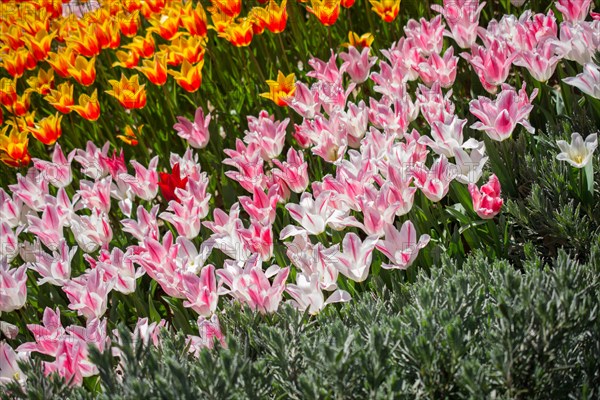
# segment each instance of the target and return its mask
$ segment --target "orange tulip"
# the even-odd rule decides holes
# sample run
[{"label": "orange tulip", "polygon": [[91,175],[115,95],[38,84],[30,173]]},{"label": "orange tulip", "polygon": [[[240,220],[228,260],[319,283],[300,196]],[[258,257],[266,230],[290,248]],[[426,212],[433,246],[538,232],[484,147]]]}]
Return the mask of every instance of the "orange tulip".
[{"label": "orange tulip", "polygon": [[130,44],[123,46],[124,48],[136,51],[140,57],[144,58],[148,58],[152,57],[155,51],[155,43],[151,32],[148,32],[146,37],[137,36],[133,38],[132,42]]},{"label": "orange tulip", "polygon": [[24,72],[26,67],[27,57],[28,52],[26,49],[25,53],[19,50],[15,51],[12,51],[2,55],[2,65],[5,70],[14,78],[18,78],[22,76]]},{"label": "orange tulip", "polygon": [[20,131],[14,126],[11,127],[11,131],[7,137],[6,133],[9,128],[7,124],[0,133],[0,160],[6,164],[13,167],[20,167],[28,165],[31,160],[28,150],[28,135],[26,131]]},{"label": "orange tulip", "polygon": [[143,73],[149,81],[156,85],[161,86],[167,81],[167,71],[166,54],[162,53],[156,53],[154,57],[153,61],[147,60],[142,61],[142,67],[133,67],[137,70]]},{"label": "orange tulip", "polygon": [[263,97],[267,98],[273,101],[280,106],[286,106],[287,104],[286,99],[290,97],[294,94],[295,90],[295,76],[293,73],[288,75],[289,76],[284,76],[282,72],[278,71],[277,81],[269,80],[265,81],[269,85],[270,91],[259,95]]},{"label": "orange tulip", "polygon": [[107,20],[102,23],[98,23],[94,24],[94,29],[100,48],[104,49],[109,48],[114,49],[119,47],[120,43],[120,31],[118,26],[116,22],[112,20]]},{"label": "orange tulip", "polygon": [[16,84],[16,80],[12,80],[8,78],[2,78],[0,81],[0,103],[4,105],[5,107],[10,108],[17,100]]},{"label": "orange tulip", "polygon": [[69,74],[80,84],[84,86],[88,86],[95,82],[96,75],[95,66],[95,62],[96,58],[94,56],[91,60],[87,60],[85,57],[77,56],[75,62],[68,70]]},{"label": "orange tulip", "polygon": [[158,15],[154,15],[148,20],[152,26],[147,30],[150,32],[154,32],[160,35],[163,39],[167,40],[171,40],[180,35],[178,31],[180,20],[180,11],[172,8],[168,12],[167,14]]},{"label": "orange tulip", "polygon": [[143,108],[146,103],[146,98],[145,85],[139,85],[139,75],[133,75],[129,80],[122,73],[120,81],[114,80],[108,80],[113,89],[105,92],[116,98],[122,106],[128,109],[137,108]]},{"label": "orange tulip", "polygon": [[101,49],[100,43],[96,34],[95,24],[89,24],[85,30],[81,29],[67,38],[66,40],[67,46],[72,48],[77,54],[87,57],[92,57],[97,55],[100,53]]},{"label": "orange tulip", "polygon": [[133,146],[137,146],[139,142],[138,137],[141,133],[142,129],[144,125],[140,125],[137,129],[138,134],[137,134],[133,131],[132,127],[128,126],[125,127],[124,135],[117,135],[117,138],[121,140],[127,144]]},{"label": "orange tulip", "polygon": [[202,80],[202,76],[201,71],[205,60],[203,60],[196,64],[192,65],[186,60],[184,60],[181,67],[181,71],[175,71],[169,70],[168,73],[172,75],[175,79],[178,85],[188,92],[195,92],[200,87]]},{"label": "orange tulip", "polygon": [[348,35],[349,42],[342,44],[342,46],[347,47],[352,46],[358,48],[370,47],[374,39],[373,35],[368,32],[360,36],[357,33],[350,31]]},{"label": "orange tulip", "polygon": [[129,69],[131,69],[138,65],[140,57],[138,52],[134,50],[131,50],[127,52],[120,50],[118,50],[115,54],[119,61],[113,63],[112,65],[113,67],[118,66]]},{"label": "orange tulip", "polygon": [[401,0],[369,0],[372,6],[372,10],[381,17],[384,21],[389,23],[395,19],[399,12],[400,4]]},{"label": "orange tulip", "polygon": [[51,105],[55,107],[55,109],[65,114],[69,113],[71,110],[71,108],[74,104],[73,89],[73,85],[69,82],[65,82],[57,86],[57,90],[50,90],[50,92],[45,98],[47,102]]},{"label": "orange tulip", "polygon": [[37,77],[33,76],[27,79],[28,85],[36,92],[42,95],[47,95],[54,86],[54,72],[51,68],[47,72],[40,68]]},{"label": "orange tulip", "polygon": [[241,11],[241,0],[211,0],[213,7],[218,8],[221,12],[230,17],[233,18],[237,17]]},{"label": "orange tulip", "polygon": [[75,63],[77,56],[75,52],[70,48],[63,48],[58,48],[58,53],[49,52],[47,61],[57,74],[64,78],[70,77],[69,69]]},{"label": "orange tulip", "polygon": [[10,50],[16,50],[26,45],[23,39],[23,33],[21,29],[16,25],[10,25],[7,30],[2,33],[2,41],[9,46]]},{"label": "orange tulip", "polygon": [[191,37],[189,38],[181,37],[173,41],[168,49],[169,53],[176,53],[182,57],[176,59],[180,59],[178,66],[185,58],[190,64],[194,64],[201,61],[204,57],[205,51],[203,45],[203,41],[198,37]]},{"label": "orange tulip", "polygon": [[79,98],[78,105],[71,106],[70,109],[76,112],[81,116],[87,120],[94,121],[98,119],[100,114],[100,107],[97,96],[97,88],[93,93],[91,97],[85,94],[81,94]]},{"label": "orange tulip", "polygon": [[132,37],[136,35],[139,28],[140,23],[139,14],[139,10],[129,14],[121,13],[118,16],[118,20],[119,28],[122,34],[128,37]]},{"label": "orange tulip", "polygon": [[224,32],[218,34],[218,36],[224,38],[234,45],[238,47],[248,46],[251,43],[253,35],[253,25],[251,20],[247,19],[243,19],[240,23],[230,23],[227,27]]},{"label": "orange tulip", "polygon": [[207,17],[205,11],[200,2],[198,2],[196,8],[192,10],[192,3],[190,0],[185,6],[182,10],[181,21],[181,25],[188,31],[190,35],[195,36],[199,36],[204,37],[207,33]]},{"label": "orange tulip", "polygon": [[287,13],[286,6],[287,0],[282,1],[281,5],[277,5],[273,0],[270,0],[266,8],[256,8],[256,12],[255,17],[263,22],[265,27],[270,31],[274,33],[279,33],[284,31],[286,26],[288,16]]},{"label": "orange tulip", "polygon": [[334,24],[337,20],[339,16],[340,6],[340,0],[311,0],[311,6],[306,8],[309,12],[315,15],[324,26],[330,26]]},{"label": "orange tulip", "polygon": [[341,0],[341,6],[345,8],[350,8],[354,5],[355,1],[356,0]]},{"label": "orange tulip", "polygon": [[61,124],[62,116],[57,113],[55,116],[51,115],[39,121],[39,123],[35,125],[35,127],[27,129],[33,134],[33,136],[41,142],[46,145],[51,145],[55,143],[62,134]]},{"label": "orange tulip", "polygon": [[161,12],[165,6],[167,0],[146,0],[141,3],[141,12],[145,19],[149,19],[152,14]]},{"label": "orange tulip", "polygon": [[121,0],[120,3],[125,10],[130,13],[140,10],[141,6],[141,4],[140,0]]},{"label": "orange tulip", "polygon": [[212,25],[209,26],[210,29],[213,29],[219,33],[223,33],[231,23],[233,23],[234,18],[230,17],[223,13],[217,8],[208,8],[211,13]]},{"label": "orange tulip", "polygon": [[30,105],[30,93],[31,89],[26,89],[24,93],[15,100],[9,109],[9,110],[14,116],[18,117],[22,116],[28,112]]},{"label": "orange tulip", "polygon": [[46,59],[50,50],[51,45],[52,41],[56,36],[56,32],[49,33],[45,30],[41,30],[34,36],[24,34],[25,42],[31,54],[32,54],[36,61],[42,61]]}]

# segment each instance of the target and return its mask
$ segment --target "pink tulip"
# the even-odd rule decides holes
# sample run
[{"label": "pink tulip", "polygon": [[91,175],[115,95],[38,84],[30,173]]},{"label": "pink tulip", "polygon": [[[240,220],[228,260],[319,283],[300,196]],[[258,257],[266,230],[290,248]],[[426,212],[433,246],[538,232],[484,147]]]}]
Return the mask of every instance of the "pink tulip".
[{"label": "pink tulip", "polygon": [[226,171],[224,175],[238,182],[247,191],[252,192],[254,187],[262,187],[265,182],[266,178],[263,171],[264,160],[261,156],[261,148],[255,143],[250,143],[247,147],[240,139],[236,139],[236,149],[225,149],[224,152],[229,158],[223,160],[223,164],[235,167],[239,171]]},{"label": "pink tulip", "polygon": [[583,67],[583,72],[575,77],[571,77],[563,79],[564,82],[579,89],[583,92],[597,99],[600,99],[600,67],[592,63],[588,63]]},{"label": "pink tulip", "polygon": [[330,210],[329,204],[332,194],[331,192],[322,192],[315,200],[310,193],[306,192],[302,194],[299,204],[288,203],[285,208],[290,212],[290,216],[312,235],[318,235],[325,231],[325,227],[333,215],[336,210]]},{"label": "pink tulip", "polygon": [[443,7],[434,4],[430,7],[443,15],[451,31],[446,31],[446,35],[453,38],[461,48],[469,48],[477,41],[477,29],[479,25],[479,15],[486,3],[479,4],[479,0],[444,0]]},{"label": "pink tulip", "polygon": [[443,122],[450,118],[454,115],[455,106],[451,100],[452,90],[450,90],[444,95],[441,89],[441,85],[435,81],[430,89],[423,85],[418,85],[417,98],[417,106],[423,116],[430,125],[435,121]]},{"label": "pink tulip", "polygon": [[562,57],[562,52],[554,40],[547,39],[537,45],[533,50],[526,50],[522,51],[520,57],[514,60],[514,65],[525,67],[535,79],[541,82],[546,82],[552,77],[558,63]]},{"label": "pink tulip", "polygon": [[471,49],[471,54],[465,53],[461,53],[462,57],[469,61],[471,65],[477,74],[484,89],[490,93],[496,93],[497,86],[505,82],[510,71],[511,65],[518,56],[517,52],[513,51],[497,39],[490,39],[488,45],[485,47],[475,44]]},{"label": "pink tulip", "polygon": [[415,179],[415,184],[425,195],[428,199],[434,202],[440,201],[448,192],[450,183],[454,179],[456,170],[455,172],[452,168],[445,155],[441,155],[434,163],[429,171],[423,164],[418,164],[413,167],[412,172]]},{"label": "pink tulip", "polygon": [[131,247],[125,252],[118,248],[113,248],[110,253],[106,250],[101,250],[100,254],[97,261],[88,255],[83,255],[92,268],[97,268],[103,271],[104,280],[114,281],[114,285],[113,290],[117,291],[124,294],[130,294],[136,291],[136,279],[145,274],[142,268],[135,269],[133,263],[133,248]]},{"label": "pink tulip", "polygon": [[79,248],[88,253],[94,252],[101,246],[108,246],[108,245],[112,239],[113,232],[107,215],[95,209],[93,210],[91,215],[74,215],[71,224],[71,230],[76,241],[77,241]]},{"label": "pink tulip", "polygon": [[206,317],[211,315],[216,309],[218,301],[217,287],[215,273],[215,268],[212,264],[203,267],[199,276],[192,273],[182,273],[182,280],[184,292],[187,299],[184,303],[185,307],[191,308],[199,314]]},{"label": "pink tulip", "polygon": [[280,169],[273,169],[272,171],[273,175],[279,177],[287,186],[290,190],[296,193],[302,193],[307,187],[309,178],[308,175],[308,163],[304,161],[304,153],[290,148],[287,154],[287,161],[281,162],[274,158],[273,163]]},{"label": "pink tulip", "polygon": [[207,146],[210,138],[210,133],[208,128],[211,118],[210,112],[205,118],[202,107],[198,107],[195,112],[194,118],[193,122],[182,116],[177,117],[178,122],[173,127],[177,132],[177,134],[188,142],[190,146],[197,149],[201,149]]},{"label": "pink tulip", "polygon": [[239,202],[250,217],[251,221],[255,221],[264,225],[271,225],[274,223],[276,216],[277,205],[280,198],[278,194],[278,187],[275,185],[270,188],[267,194],[261,189],[254,188],[252,200],[249,196],[239,196]]},{"label": "pink tulip", "polygon": [[238,228],[238,234],[245,248],[252,253],[260,254],[262,260],[266,262],[273,256],[273,234],[271,225],[263,225],[257,222],[253,221],[249,228]]},{"label": "pink tulip", "polygon": [[17,351],[26,353],[37,352],[54,357],[55,357],[58,351],[59,343],[65,334],[65,330],[62,325],[60,318],[60,309],[57,307],[55,311],[48,307],[46,307],[43,314],[42,325],[32,324],[28,324],[27,327],[34,337],[35,342],[28,342],[23,344],[17,348]]},{"label": "pink tulip", "polygon": [[589,13],[592,0],[557,0],[555,3],[556,9],[563,14],[563,19],[566,21],[576,23],[574,22],[584,21],[588,14]]},{"label": "pink tulip", "polygon": [[369,236],[362,242],[356,233],[349,232],[345,236],[342,242],[343,253],[336,257],[338,261],[336,267],[343,275],[356,282],[363,282],[368,276],[372,258],[372,253],[379,239],[378,235]]},{"label": "pink tulip", "polygon": [[142,205],[138,206],[136,215],[137,219],[125,219],[120,221],[123,231],[129,233],[136,239],[141,242],[147,237],[158,240],[159,232],[157,217],[159,206],[155,205],[149,213]]},{"label": "pink tulip", "polygon": [[158,160],[158,156],[154,156],[150,161],[147,168],[134,160],[130,162],[135,171],[135,176],[124,173],[119,175],[118,180],[125,183],[135,195],[144,200],[149,201],[153,200],[156,196],[159,188],[158,184],[159,180],[159,175],[157,171]]},{"label": "pink tulip", "polygon": [[473,201],[473,207],[478,216],[483,219],[491,219],[499,213],[503,203],[503,199],[500,197],[501,189],[499,181],[496,175],[492,174],[488,182],[481,187],[481,189],[477,188],[476,184],[470,183],[468,187]]},{"label": "pink tulip", "polygon": [[561,23],[560,35],[560,39],[554,42],[557,46],[559,51],[565,59],[575,61],[582,65],[592,62],[592,59],[597,51],[600,49],[600,36],[599,32],[600,26],[599,22],[590,22],[583,21],[573,24],[566,22]]},{"label": "pink tulip", "polygon": [[63,286],[63,290],[66,294],[70,302],[69,308],[77,311],[79,315],[83,316],[88,320],[102,317],[107,310],[108,302],[107,296],[114,286],[114,279],[109,281],[105,281],[106,276],[103,270],[99,269],[93,269],[86,272],[86,273],[68,282]]},{"label": "pink tulip", "polygon": [[107,156],[110,144],[108,141],[100,150],[89,140],[85,150],[77,149],[74,159],[81,164],[82,167],[81,172],[85,175],[93,179],[99,179],[105,176],[109,173],[109,167],[107,162],[108,156]]},{"label": "pink tulip", "polygon": [[308,278],[303,274],[296,275],[296,284],[287,284],[286,291],[292,298],[291,304],[296,308],[302,311],[307,310],[311,314],[316,314],[323,309],[326,305],[338,302],[347,302],[351,300],[350,294],[343,290],[336,290],[325,300],[323,292],[319,286],[318,277],[315,273]]},{"label": "pink tulip", "polygon": [[7,224],[10,228],[14,228],[20,225],[21,221],[24,217],[23,212],[23,203],[16,195],[14,199],[2,188],[0,188],[0,219],[2,222]]},{"label": "pink tulip", "polygon": [[302,82],[296,82],[294,96],[285,100],[290,108],[291,108],[304,118],[311,119],[320,113],[321,105],[318,101],[318,94],[314,91],[310,89]]},{"label": "pink tulip", "polygon": [[454,115],[443,122],[439,121],[433,121],[431,128],[431,137],[425,136],[421,136],[418,143],[429,146],[436,154],[445,156],[449,158],[454,157],[454,149],[458,147],[471,147],[474,139],[471,139],[463,144],[463,129],[468,120],[464,119],[460,119],[455,115]]},{"label": "pink tulip", "polygon": [[7,222],[0,222],[0,258],[5,256],[9,264],[19,253],[18,235],[23,228],[18,228],[16,234]]},{"label": "pink tulip", "polygon": [[221,347],[227,348],[224,335],[221,330],[219,320],[217,315],[213,314],[209,320],[202,316],[199,317],[197,322],[199,331],[199,336],[189,335],[187,343],[190,345],[190,351],[195,357],[199,356],[201,350],[204,348],[212,349],[215,343],[215,339],[218,341]]},{"label": "pink tulip", "polygon": [[0,387],[16,380],[22,385],[24,384],[26,378],[20,369],[17,362],[26,358],[25,354],[21,353],[17,353],[6,343],[3,340],[0,344]]},{"label": "pink tulip", "polygon": [[177,298],[185,298],[181,277],[178,273],[182,268],[178,263],[178,255],[180,246],[173,243],[173,235],[169,230],[162,239],[162,244],[160,241],[147,237],[134,252],[132,258],[134,262],[142,266],[148,275],[153,279],[158,282],[167,295]]},{"label": "pink tulip", "polygon": [[443,46],[443,39],[444,27],[440,15],[438,15],[428,22],[425,18],[421,18],[419,22],[413,19],[408,21],[404,29],[407,39],[412,41],[419,50],[423,56],[428,56],[434,53],[440,54]]},{"label": "pink tulip", "polygon": [[77,194],[81,200],[80,204],[84,207],[90,210],[94,210],[96,209],[101,212],[108,214],[111,208],[111,189],[112,177],[110,176],[93,182],[86,180],[80,180],[80,188],[77,192]]},{"label": "pink tulip", "polygon": [[274,116],[270,116],[264,109],[259,114],[258,118],[251,116],[247,117],[249,130],[246,133],[243,140],[248,144],[255,143],[260,150],[261,157],[266,161],[276,158],[281,154],[285,142],[286,132],[286,128],[289,123],[289,117],[282,121],[275,121]]},{"label": "pink tulip", "polygon": [[[239,262],[230,260],[226,260],[224,268],[218,270],[217,274],[220,279],[221,294],[228,293],[239,301],[247,305],[254,311],[258,311],[261,313],[272,313],[276,311],[282,299],[282,295],[285,288],[285,282],[289,274],[289,267],[282,269],[276,265],[272,266],[265,271],[262,270],[260,260],[257,253],[244,262]],[[269,280],[271,276],[276,276],[272,284]]]},{"label": "pink tulip", "polygon": [[69,281],[71,274],[71,262],[77,251],[77,247],[75,246],[71,249],[67,246],[67,242],[63,239],[58,243],[58,251],[53,251],[52,255],[48,254],[41,250],[35,253],[35,262],[29,264],[28,267],[40,274],[42,279],[38,280],[36,284],[41,285],[48,282],[54,285],[61,286]]},{"label": "pink tulip", "polygon": [[58,188],[68,186],[72,180],[71,163],[75,154],[75,150],[70,153],[65,157],[59,144],[56,142],[52,157],[52,162],[50,162],[35,158],[33,160],[35,168],[39,170],[44,179],[46,180],[54,186]]},{"label": "pink tulip", "polygon": [[416,231],[411,221],[407,220],[402,226],[399,232],[392,223],[385,227],[385,236],[384,240],[380,240],[376,246],[393,264],[382,264],[382,268],[389,269],[407,269],[414,261],[418,255],[420,249],[424,248],[430,241],[429,235],[425,234],[421,235],[417,242]]},{"label": "pink tulip", "polygon": [[341,68],[349,75],[353,82],[357,83],[361,83],[367,80],[371,67],[376,64],[377,57],[369,57],[370,49],[369,47],[365,47],[359,52],[354,46],[350,46],[347,53],[343,52],[338,55],[344,62]]},{"label": "pink tulip", "polygon": [[522,125],[528,132],[533,133],[534,129],[527,120],[531,111],[533,108],[532,101],[537,96],[538,90],[534,89],[530,96],[526,95],[525,82],[519,92],[508,85],[503,85],[501,91],[495,100],[480,96],[477,100],[470,101],[470,112],[480,120],[473,124],[470,128],[485,131],[492,140],[502,141],[510,137],[517,124]]},{"label": "pink tulip", "polygon": [[17,176],[17,184],[9,185],[8,187],[12,193],[14,201],[20,200],[31,209],[37,212],[43,211],[46,205],[46,197],[49,193],[49,188],[48,181],[36,170],[30,168],[26,176],[24,177],[18,173]]},{"label": "pink tulip", "polygon": [[444,88],[450,88],[454,83],[457,72],[458,57],[454,56],[454,48],[450,47],[444,54],[443,58],[436,53],[432,53],[426,61],[419,64],[416,68],[420,77],[428,87],[437,82]]},{"label": "pink tulip", "polygon": [[[383,49],[382,54],[389,60],[390,64],[384,62],[380,62],[380,67],[382,72],[382,76],[385,75],[382,64],[389,70],[388,79],[392,76],[397,84],[405,80],[412,81],[418,78],[418,73],[414,68],[426,59],[421,52],[414,39],[408,39],[403,37],[392,45],[389,49]],[[375,82],[375,72],[371,77]],[[380,86],[384,82],[377,82]]]},{"label": "pink tulip", "polygon": [[5,257],[4,259],[0,259],[0,313],[5,312],[10,312],[22,308],[25,304],[27,297],[27,275],[26,273],[27,269],[25,265],[11,269]]},{"label": "pink tulip", "polygon": [[336,83],[341,81],[342,77],[343,71],[338,68],[336,63],[337,59],[337,56],[332,49],[330,59],[326,62],[314,57],[310,58],[308,64],[314,69],[306,74],[308,76],[317,79],[317,80],[329,83]]}]

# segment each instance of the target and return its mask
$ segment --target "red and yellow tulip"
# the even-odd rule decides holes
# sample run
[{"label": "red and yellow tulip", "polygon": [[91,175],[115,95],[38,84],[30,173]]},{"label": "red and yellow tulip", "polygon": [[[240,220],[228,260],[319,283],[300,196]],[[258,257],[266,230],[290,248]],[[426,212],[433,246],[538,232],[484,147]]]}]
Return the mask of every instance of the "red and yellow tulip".
[{"label": "red and yellow tulip", "polygon": [[109,80],[110,85],[112,86],[112,90],[105,91],[106,93],[116,98],[122,106],[128,109],[143,108],[146,104],[146,96],[145,85],[139,85],[139,77],[137,74],[128,79],[123,73],[120,80]]}]

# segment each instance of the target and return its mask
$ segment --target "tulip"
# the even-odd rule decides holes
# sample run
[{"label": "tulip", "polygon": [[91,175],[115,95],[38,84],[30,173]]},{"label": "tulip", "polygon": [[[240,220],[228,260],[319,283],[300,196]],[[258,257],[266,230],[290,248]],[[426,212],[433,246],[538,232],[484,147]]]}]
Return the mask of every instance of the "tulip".
[{"label": "tulip", "polygon": [[18,363],[19,360],[23,361],[26,357],[24,353],[16,353],[6,342],[2,341],[0,344],[0,364],[2,367],[0,370],[0,387],[17,380],[22,386],[25,382],[26,377],[19,368]]},{"label": "tulip", "polygon": [[69,82],[65,82],[57,86],[57,90],[50,89],[49,93],[45,96],[45,100],[51,105],[55,107],[58,111],[64,114],[68,114],[71,110],[71,106],[75,105],[74,104],[73,91],[73,85]]},{"label": "tulip", "polygon": [[167,74],[167,69],[166,56],[163,54],[156,53],[153,61],[145,60],[142,61],[142,67],[136,67],[133,68],[143,73],[149,81],[155,85],[160,86],[166,83],[168,75]]},{"label": "tulip", "polygon": [[340,57],[344,62],[341,67],[351,78],[354,83],[361,83],[367,80],[371,67],[376,64],[377,57],[369,57],[370,49],[369,47],[365,47],[359,52],[356,48],[352,46],[348,48],[348,53],[340,52]]},{"label": "tulip", "polygon": [[134,75],[128,79],[122,73],[120,81],[112,80],[108,80],[112,87],[112,90],[104,91],[114,97],[119,101],[121,105],[127,109],[142,108],[146,105],[146,96],[145,85],[139,85],[139,75]]},{"label": "tulip", "polygon": [[325,300],[323,292],[320,288],[317,274],[313,274],[309,277],[303,274],[297,274],[296,279],[296,284],[288,284],[285,291],[292,297],[291,304],[296,308],[302,311],[308,310],[309,314],[316,314],[329,304],[340,302],[347,302],[351,300],[350,294],[343,290],[336,290]]},{"label": "tulip", "polygon": [[576,23],[582,21],[584,21],[588,14],[589,13],[592,0],[557,0],[555,3],[556,9],[563,14],[563,19],[569,22]]},{"label": "tulip", "polygon": [[188,92],[192,93],[198,90],[201,84],[202,80],[202,76],[201,71],[204,64],[204,59],[193,65],[186,60],[184,60],[181,67],[181,71],[175,71],[169,70],[168,73],[172,75],[175,79],[178,85]]},{"label": "tulip", "polygon": [[585,93],[597,99],[600,99],[600,67],[592,63],[589,63],[584,66],[583,72],[575,77],[569,77],[562,80],[569,85],[576,87]]},{"label": "tulip", "polygon": [[472,183],[469,184],[468,188],[472,198],[474,210],[481,219],[490,219],[499,213],[503,203],[503,199],[500,197],[501,189],[499,181],[496,175],[492,174],[488,182],[481,187],[481,189],[477,188],[476,184]]},{"label": "tulip", "polygon": [[339,16],[340,6],[340,0],[311,0],[311,5],[306,7],[307,11],[308,11],[317,17],[318,20],[325,26],[330,26],[334,24],[337,20]]},{"label": "tulip", "polygon": [[88,60],[82,56],[77,56],[74,63],[67,70],[70,75],[80,84],[84,86],[88,86],[94,83],[96,77],[95,62],[95,57]]},{"label": "tulip", "polygon": [[596,133],[590,135],[586,137],[585,142],[579,133],[572,133],[570,144],[563,140],[558,140],[557,143],[561,151],[556,157],[558,160],[565,161],[577,168],[585,168],[592,160],[593,154],[598,144],[597,135]]},{"label": "tulip", "polygon": [[97,96],[97,89],[95,89],[91,97],[85,94],[81,94],[79,97],[78,104],[70,107],[70,109],[75,111],[81,116],[86,119],[90,121],[95,121],[99,118],[100,112],[100,105]]},{"label": "tulip", "polygon": [[6,258],[2,258],[0,261],[0,313],[5,312],[10,312],[22,308],[25,304],[27,297],[27,273],[26,275],[27,267],[24,265],[20,267],[11,269]]},{"label": "tulip", "polygon": [[271,80],[266,81],[269,87],[269,92],[261,93],[259,96],[267,98],[271,100],[280,106],[286,106],[289,98],[294,95],[295,89],[295,74],[290,74],[286,76],[280,71],[278,71],[277,81]]},{"label": "tulip", "polygon": [[10,166],[19,167],[28,165],[31,160],[28,150],[28,136],[27,131],[20,131],[13,127],[7,137],[5,132],[10,128],[7,124],[0,132],[0,160]]},{"label": "tulip", "polygon": [[384,21],[388,23],[392,22],[397,16],[399,12],[401,0],[369,0],[372,6],[372,10]]},{"label": "tulip", "polygon": [[534,129],[527,120],[531,111],[533,108],[532,101],[537,95],[538,91],[535,88],[529,97],[525,90],[525,82],[519,92],[508,85],[503,85],[502,90],[495,100],[480,96],[477,100],[470,101],[470,112],[480,120],[470,127],[474,129],[485,131],[492,140],[502,141],[510,137],[517,124],[522,125],[528,132],[533,133]]},{"label": "tulip", "polygon": [[55,143],[62,134],[62,130],[60,125],[63,116],[57,113],[53,116],[51,115],[41,120],[33,127],[28,129],[33,135],[38,140],[46,145],[51,145]]},{"label": "tulip", "polygon": [[380,240],[375,247],[384,254],[393,264],[382,264],[382,268],[387,269],[407,269],[414,261],[417,257],[420,249],[424,248],[430,242],[430,236],[426,234],[421,235],[417,242],[417,236],[415,228],[411,221],[407,220],[402,226],[399,232],[392,223],[385,226],[385,236],[384,240]]}]

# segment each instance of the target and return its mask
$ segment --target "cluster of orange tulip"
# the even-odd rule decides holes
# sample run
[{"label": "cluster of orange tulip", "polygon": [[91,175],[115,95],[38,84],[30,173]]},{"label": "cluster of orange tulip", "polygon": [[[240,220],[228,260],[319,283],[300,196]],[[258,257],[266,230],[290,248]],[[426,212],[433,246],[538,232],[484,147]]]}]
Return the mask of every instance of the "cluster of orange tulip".
[{"label": "cluster of orange tulip", "polygon": [[[153,85],[165,85],[169,74],[187,92],[196,92],[201,84],[208,30],[212,29],[235,46],[248,46],[254,35],[261,34],[265,29],[276,34],[285,30],[288,17],[285,0],[279,4],[272,0],[258,0],[264,5],[251,8],[245,17],[241,17],[242,0],[211,0],[211,6],[207,8],[211,21],[200,2],[176,0],[110,0],[92,4],[91,0],[2,0],[0,26],[0,77],[0,103],[9,115],[6,120],[0,108],[0,124],[5,125],[0,132],[0,160],[12,166],[22,166],[29,163],[28,142],[30,134],[46,145],[52,145],[61,135],[61,114],[75,113],[91,122],[97,120],[101,112],[97,89],[88,88],[96,82],[97,59],[103,51],[112,51],[113,66],[140,72]],[[104,92],[115,97],[125,109],[143,108],[146,103],[146,91],[137,74],[126,77],[123,73],[119,79],[99,83],[111,85],[112,89]],[[306,9],[317,17],[322,24],[329,26],[337,20],[340,7],[351,7],[355,0],[311,0]],[[388,22],[397,16],[400,0],[370,0],[375,12]],[[31,95],[37,95],[58,112],[38,120],[30,108]],[[293,88],[293,80],[288,80],[282,90],[288,94]],[[156,34],[167,44],[155,44]],[[276,103],[283,104],[279,98],[272,98]],[[75,89],[80,92],[78,98],[74,94]]]}]

